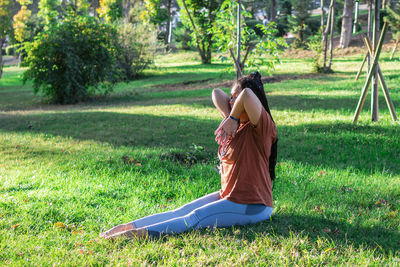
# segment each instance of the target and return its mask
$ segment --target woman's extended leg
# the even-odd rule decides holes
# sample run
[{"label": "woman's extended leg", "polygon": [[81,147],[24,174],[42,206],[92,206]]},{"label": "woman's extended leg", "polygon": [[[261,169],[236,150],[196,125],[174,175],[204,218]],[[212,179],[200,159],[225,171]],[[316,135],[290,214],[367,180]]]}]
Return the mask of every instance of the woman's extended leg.
[{"label": "woman's extended leg", "polygon": [[181,217],[171,219],[171,220],[161,222],[141,228],[128,231],[111,237],[114,238],[120,236],[131,237],[135,236],[142,237],[146,235],[158,237],[163,234],[180,233],[192,229],[211,227],[229,227],[235,225],[244,225],[258,222],[269,219],[272,213],[272,208],[259,204],[243,204],[235,203],[225,199],[223,199],[204,205]]},{"label": "woman's extended leg", "polygon": [[146,227],[146,226],[155,224],[175,218],[181,217],[188,214],[194,210],[200,207],[219,200],[220,196],[219,190],[216,192],[212,193],[195,200],[181,207],[171,211],[160,213],[153,215],[147,216],[129,223],[119,225],[105,232],[100,234],[100,237],[107,237],[118,233],[140,228]]}]

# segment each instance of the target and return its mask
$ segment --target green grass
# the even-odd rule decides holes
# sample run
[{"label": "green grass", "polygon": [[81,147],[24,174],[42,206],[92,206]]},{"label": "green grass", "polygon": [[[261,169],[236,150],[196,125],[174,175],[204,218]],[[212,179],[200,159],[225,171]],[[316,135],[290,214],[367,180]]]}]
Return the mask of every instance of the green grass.
[{"label": "green grass", "polygon": [[[75,105],[61,106],[49,105],[33,94],[30,83],[22,87],[20,76],[23,70],[16,67],[6,67],[0,83],[0,265],[136,265],[149,264],[172,265],[346,265],[400,265],[400,125],[392,122],[381,92],[380,97],[380,123],[370,123],[369,94],[358,124],[351,123],[364,80],[353,82],[363,55],[334,59],[336,73],[331,75],[311,75],[311,60],[284,58],[274,74],[296,78],[264,85],[273,115],[278,126],[279,150],[277,177],[274,187],[274,213],[272,220],[251,226],[194,231],[157,240],[109,242],[97,239],[100,232],[122,222],[127,222],[146,215],[175,208],[205,194],[218,190],[220,183],[218,175],[213,169],[217,163],[214,130],[221,120],[210,99],[212,84],[232,78],[234,74],[226,74],[224,64],[200,65],[196,53],[179,53],[157,58],[157,68],[147,71],[142,79],[128,83],[119,84],[111,95]],[[400,113],[400,63],[390,60],[385,52],[380,63],[396,108]]]}]

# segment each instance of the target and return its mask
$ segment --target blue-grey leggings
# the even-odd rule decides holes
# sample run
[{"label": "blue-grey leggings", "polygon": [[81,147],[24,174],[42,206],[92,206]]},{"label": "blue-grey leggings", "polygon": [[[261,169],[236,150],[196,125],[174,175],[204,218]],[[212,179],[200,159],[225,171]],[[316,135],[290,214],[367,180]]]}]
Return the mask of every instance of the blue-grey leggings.
[{"label": "blue-grey leggings", "polygon": [[192,229],[212,227],[229,227],[235,225],[243,225],[255,223],[269,219],[272,213],[273,209],[262,204],[243,204],[235,203],[226,199],[220,199],[220,192],[215,192],[195,200],[175,210],[161,213],[149,216],[131,222],[135,228],[146,228],[150,236],[159,236],[164,234],[179,233]]}]

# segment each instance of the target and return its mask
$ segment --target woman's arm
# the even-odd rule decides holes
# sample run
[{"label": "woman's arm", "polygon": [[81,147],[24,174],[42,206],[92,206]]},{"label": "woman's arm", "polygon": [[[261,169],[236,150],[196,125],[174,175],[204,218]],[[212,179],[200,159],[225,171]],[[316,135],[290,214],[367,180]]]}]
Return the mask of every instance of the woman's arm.
[{"label": "woman's arm", "polygon": [[[239,95],[235,102],[230,114],[233,118],[239,118],[242,113],[245,111],[250,121],[253,125],[257,125],[260,118],[261,112],[263,107],[260,101],[257,97],[251,90],[252,89],[245,88]],[[238,127],[238,122],[228,117],[228,118],[223,121],[215,132],[216,137],[216,141],[220,144],[225,143],[229,138],[234,136]]]},{"label": "woman's arm", "polygon": [[261,102],[251,89],[247,88],[246,88],[242,90],[235,102],[233,107],[230,113],[230,115],[236,118],[239,118],[244,111],[248,116],[250,121],[253,125],[257,125],[261,114],[262,106]]},{"label": "woman's arm", "polygon": [[230,108],[229,102],[230,98],[229,97],[225,92],[220,89],[214,89],[212,92],[212,100],[215,106],[223,117],[225,118],[228,117],[231,111],[231,106]]}]

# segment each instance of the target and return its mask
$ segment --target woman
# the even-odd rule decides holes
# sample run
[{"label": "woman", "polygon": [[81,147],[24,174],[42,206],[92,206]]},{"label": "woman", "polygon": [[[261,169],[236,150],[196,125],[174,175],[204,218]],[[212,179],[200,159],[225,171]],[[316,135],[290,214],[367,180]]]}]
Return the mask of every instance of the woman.
[{"label": "woman", "polygon": [[233,85],[230,97],[218,88],[212,91],[212,99],[214,104],[224,118],[220,125],[215,132],[216,139],[219,145],[218,155],[220,160],[221,190],[198,199],[175,210],[145,217],[126,224],[119,225],[99,235],[110,240],[119,237],[132,237],[143,238],[148,236],[157,237],[164,234],[179,233],[192,229],[211,227],[229,227],[235,225],[244,225],[269,219],[272,213],[272,204],[273,206],[271,179],[275,178],[277,135],[276,127],[270,113],[260,74],[256,72],[240,79]]}]

